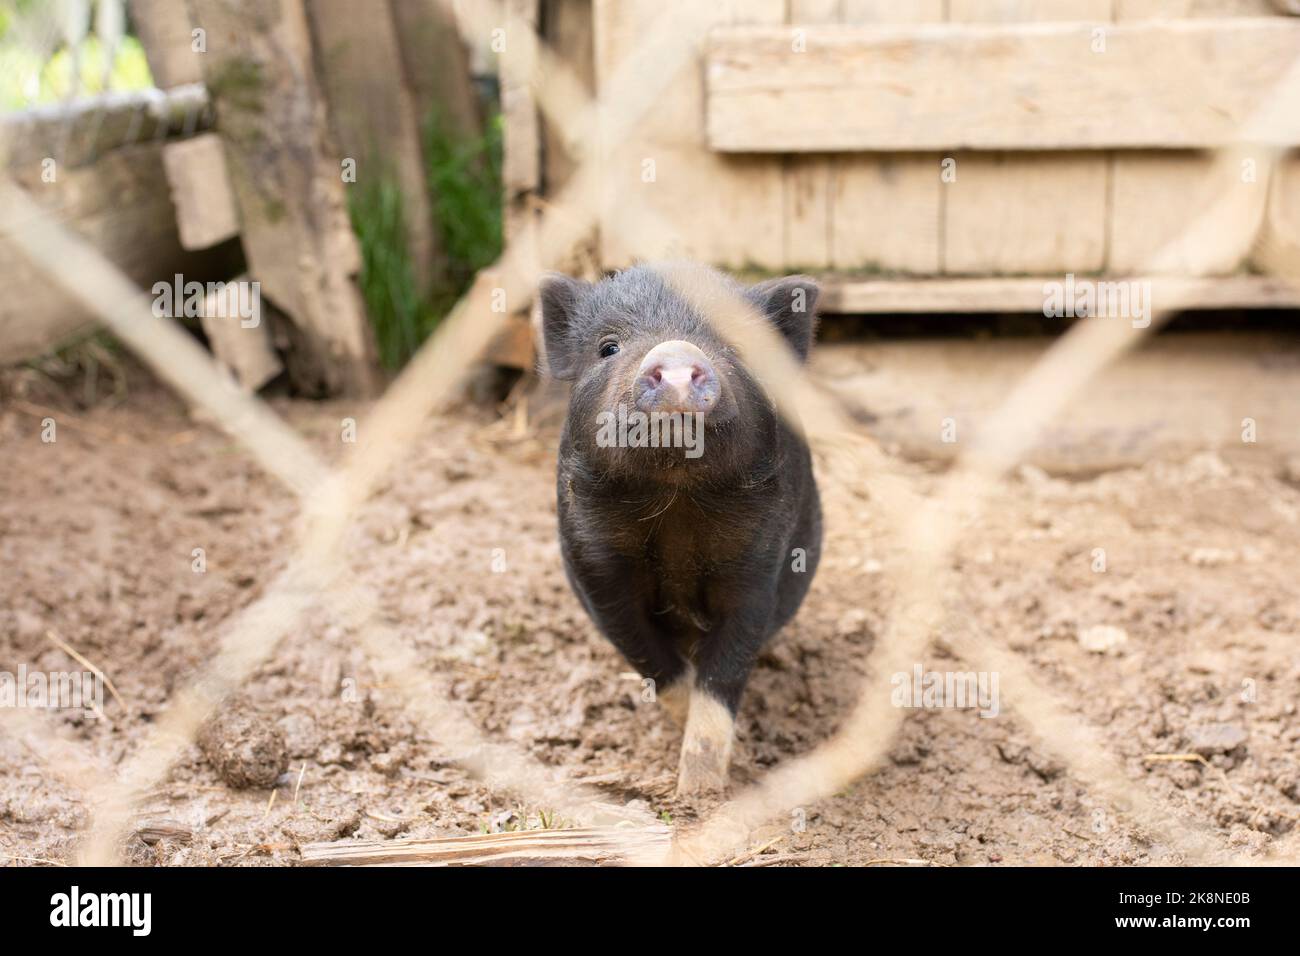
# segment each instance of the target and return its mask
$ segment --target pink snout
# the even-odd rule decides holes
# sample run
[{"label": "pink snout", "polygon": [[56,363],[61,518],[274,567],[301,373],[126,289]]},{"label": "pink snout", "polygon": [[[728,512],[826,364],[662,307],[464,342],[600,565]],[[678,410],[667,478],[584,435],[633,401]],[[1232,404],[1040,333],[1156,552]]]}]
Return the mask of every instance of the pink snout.
[{"label": "pink snout", "polygon": [[671,340],[656,345],[644,358],[639,368],[634,389],[635,404],[642,412],[684,413],[707,413],[716,406],[721,393],[721,386],[715,370],[703,352],[691,343],[680,340]]}]

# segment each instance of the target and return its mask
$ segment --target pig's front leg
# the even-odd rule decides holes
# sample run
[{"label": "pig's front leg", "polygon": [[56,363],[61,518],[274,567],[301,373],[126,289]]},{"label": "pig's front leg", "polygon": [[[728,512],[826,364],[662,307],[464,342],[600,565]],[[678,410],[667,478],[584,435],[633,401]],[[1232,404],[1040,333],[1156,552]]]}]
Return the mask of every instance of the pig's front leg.
[{"label": "pig's front leg", "polygon": [[728,772],[734,736],[734,712],[706,690],[696,686],[691,688],[684,735],[680,753],[676,794],[680,796],[723,792],[727,787]]},{"label": "pig's front leg", "polygon": [[701,638],[695,656],[696,675],[689,693],[689,707],[679,762],[677,792],[679,796],[720,792],[726,789],[733,745],[735,716],[746,682],[768,633],[775,607],[776,587],[769,587],[760,591],[748,590],[734,606],[730,615]]}]

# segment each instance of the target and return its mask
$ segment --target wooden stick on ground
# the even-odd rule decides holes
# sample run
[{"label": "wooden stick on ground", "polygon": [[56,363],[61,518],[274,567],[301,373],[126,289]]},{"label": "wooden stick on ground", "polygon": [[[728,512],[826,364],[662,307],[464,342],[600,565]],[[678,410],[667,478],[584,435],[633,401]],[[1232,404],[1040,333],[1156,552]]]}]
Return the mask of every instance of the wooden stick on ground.
[{"label": "wooden stick on ground", "polygon": [[637,827],[616,826],[524,831],[439,838],[384,841],[362,841],[348,840],[304,845],[301,850],[303,863],[316,866],[532,866],[587,864],[606,865],[624,863],[634,850],[667,851],[671,840],[671,829],[663,824]]}]

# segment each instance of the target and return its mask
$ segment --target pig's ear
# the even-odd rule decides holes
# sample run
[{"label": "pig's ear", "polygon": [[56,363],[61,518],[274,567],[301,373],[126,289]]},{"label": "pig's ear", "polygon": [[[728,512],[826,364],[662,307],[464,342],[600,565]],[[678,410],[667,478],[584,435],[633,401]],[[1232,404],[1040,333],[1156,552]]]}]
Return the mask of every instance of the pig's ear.
[{"label": "pig's ear", "polygon": [[576,376],[579,345],[574,336],[575,318],[579,305],[592,288],[588,282],[558,274],[550,274],[543,279],[540,288],[540,297],[542,313],[542,330],[546,360],[550,374],[557,379],[570,380]]},{"label": "pig's ear", "polygon": [[789,343],[801,361],[806,359],[811,346],[816,319],[816,310],[820,289],[816,282],[808,276],[796,275],[766,281],[748,288],[748,295]]}]

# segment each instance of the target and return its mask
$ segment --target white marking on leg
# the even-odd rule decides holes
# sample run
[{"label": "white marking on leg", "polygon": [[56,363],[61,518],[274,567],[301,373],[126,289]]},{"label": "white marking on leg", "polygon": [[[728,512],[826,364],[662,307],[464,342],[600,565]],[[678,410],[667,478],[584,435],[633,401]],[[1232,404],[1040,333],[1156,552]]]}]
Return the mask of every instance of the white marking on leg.
[{"label": "white marking on leg", "polygon": [[679,796],[725,790],[734,734],[734,719],[727,707],[706,691],[692,686],[689,701],[689,709],[679,763],[677,792]]},{"label": "white marking on leg", "polygon": [[694,683],[694,667],[688,664],[683,674],[675,680],[658,691],[656,697],[676,726],[682,727],[686,725],[689,708],[691,689]]}]

